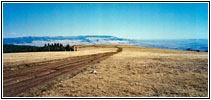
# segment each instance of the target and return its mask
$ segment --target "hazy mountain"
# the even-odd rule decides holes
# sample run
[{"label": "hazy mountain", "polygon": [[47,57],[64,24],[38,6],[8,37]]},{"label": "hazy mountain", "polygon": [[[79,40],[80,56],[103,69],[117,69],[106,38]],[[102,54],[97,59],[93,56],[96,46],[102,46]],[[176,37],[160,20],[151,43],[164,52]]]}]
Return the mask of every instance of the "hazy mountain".
[{"label": "hazy mountain", "polygon": [[208,39],[179,39],[175,40],[136,40],[131,42],[137,46],[148,47],[159,48],[172,49],[187,50],[189,48],[193,50],[208,51]]},{"label": "hazy mountain", "polygon": [[185,50],[189,48],[193,49],[194,50],[207,51],[208,49],[208,39],[189,39],[171,40],[139,40],[125,39],[112,36],[97,36],[93,35],[95,36],[64,36],[46,37],[27,37],[9,38],[4,38],[3,40],[3,44],[25,45],[39,46],[43,46],[44,44],[51,43],[61,43],[65,45],[68,44],[72,45],[83,44],[127,44],[139,46],[148,47],[158,48],[175,49]]},{"label": "hazy mountain", "polygon": [[26,37],[10,38],[4,38],[3,41],[4,44],[8,44],[25,45],[42,46],[47,43],[61,43],[65,45],[68,44],[72,45],[81,44],[129,44],[129,41],[126,39],[119,38],[111,36],[57,36],[53,37]]}]

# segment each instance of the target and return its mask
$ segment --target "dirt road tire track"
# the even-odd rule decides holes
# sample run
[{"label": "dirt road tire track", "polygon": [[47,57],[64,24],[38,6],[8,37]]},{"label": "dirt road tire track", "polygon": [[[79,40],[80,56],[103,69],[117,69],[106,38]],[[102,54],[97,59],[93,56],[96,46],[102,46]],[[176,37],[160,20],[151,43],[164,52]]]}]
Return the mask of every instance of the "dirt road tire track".
[{"label": "dirt road tire track", "polygon": [[75,57],[71,57],[70,60],[66,60],[52,63],[40,66],[35,66],[28,68],[23,68],[18,70],[12,71],[14,70],[8,71],[3,73],[3,96],[6,97],[13,97],[18,96],[18,94],[26,92],[31,88],[35,87],[54,79],[59,76],[64,75],[68,73],[68,75],[74,75],[81,70],[80,68],[90,64],[93,64],[102,60],[113,55],[122,51],[122,48],[116,47],[118,48],[116,52],[109,52],[97,54],[90,55],[84,56]]}]

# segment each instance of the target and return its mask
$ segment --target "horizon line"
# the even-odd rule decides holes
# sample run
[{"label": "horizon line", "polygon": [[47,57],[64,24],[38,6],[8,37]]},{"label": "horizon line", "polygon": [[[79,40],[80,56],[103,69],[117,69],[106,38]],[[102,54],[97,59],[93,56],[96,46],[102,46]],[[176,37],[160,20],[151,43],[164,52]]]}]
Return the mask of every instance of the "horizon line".
[{"label": "horizon line", "polygon": [[[10,38],[16,38],[31,37],[72,37],[87,36],[100,36],[98,37],[103,36],[109,36],[107,37],[111,36],[109,37],[115,37],[125,39],[130,39],[132,38],[124,38],[110,35],[70,35],[66,36],[62,35],[64,36],[60,35],[62,36],[58,35],[54,35],[56,36],[24,36],[10,37],[3,37],[3,39]],[[207,40],[210,38],[171,38],[169,39],[165,38],[153,38],[155,39],[151,38],[153,39],[148,38],[144,38],[142,39],[131,39],[133,40],[180,40],[195,39],[207,39]]]}]

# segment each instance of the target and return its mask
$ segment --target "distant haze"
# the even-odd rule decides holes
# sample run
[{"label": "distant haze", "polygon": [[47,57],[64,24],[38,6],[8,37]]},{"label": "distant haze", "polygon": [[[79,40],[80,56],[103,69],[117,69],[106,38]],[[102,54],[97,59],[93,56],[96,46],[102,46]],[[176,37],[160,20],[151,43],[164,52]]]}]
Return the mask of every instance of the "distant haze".
[{"label": "distant haze", "polygon": [[37,36],[68,36],[91,35],[107,35],[114,36],[127,39],[208,39],[208,3],[3,3],[3,35],[5,38],[10,37]]},{"label": "distant haze", "polygon": [[87,44],[116,44],[120,45],[123,44],[130,45],[134,45],[144,47],[160,48],[171,49],[188,50],[186,49],[190,48],[193,50],[207,51],[208,49],[208,39],[188,39],[170,40],[140,40],[128,39],[120,38],[112,36],[96,36],[92,35],[94,36],[70,36],[62,37],[64,36],[50,37],[28,37],[10,38],[4,38],[3,40],[3,44],[7,44],[24,45],[40,46],[44,46],[44,44],[53,43],[61,43],[65,45],[70,44],[70,45]]}]

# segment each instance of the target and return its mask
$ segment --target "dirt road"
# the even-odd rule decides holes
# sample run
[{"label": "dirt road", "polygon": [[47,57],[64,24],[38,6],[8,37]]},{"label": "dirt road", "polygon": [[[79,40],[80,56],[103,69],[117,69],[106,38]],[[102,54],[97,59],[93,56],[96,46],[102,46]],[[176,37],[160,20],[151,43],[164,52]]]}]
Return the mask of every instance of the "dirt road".
[{"label": "dirt road", "polygon": [[111,52],[96,54],[84,56],[80,56],[68,58],[58,62],[48,62],[47,64],[39,66],[35,66],[27,68],[22,68],[18,70],[13,70],[4,72],[3,75],[3,96],[6,97],[11,97],[18,96],[18,94],[26,92],[31,88],[35,87],[54,79],[59,76],[66,74],[73,76],[75,75],[82,70],[81,67],[83,67],[89,64],[93,64],[102,60],[106,58],[122,51],[122,48],[120,48],[116,47],[118,48],[116,52]]}]

